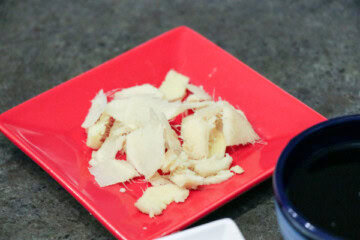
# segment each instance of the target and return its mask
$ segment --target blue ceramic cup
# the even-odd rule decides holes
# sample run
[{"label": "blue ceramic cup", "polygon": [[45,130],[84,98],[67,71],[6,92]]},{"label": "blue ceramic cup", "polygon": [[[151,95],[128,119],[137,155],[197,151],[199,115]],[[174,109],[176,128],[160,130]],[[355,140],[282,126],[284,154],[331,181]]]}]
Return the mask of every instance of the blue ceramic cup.
[{"label": "blue ceramic cup", "polygon": [[[285,239],[293,240],[316,239],[345,239],[345,237],[336,236],[312,223],[312,219],[307,219],[289,199],[288,193],[289,179],[295,168],[299,166],[300,161],[315,152],[328,147],[336,146],[342,143],[360,142],[360,115],[351,115],[332,119],[316,125],[306,130],[295,137],[290,141],[283,151],[277,163],[273,179],[273,185],[275,196],[276,213],[281,233]],[[311,205],[311,196],[308,197]]]}]

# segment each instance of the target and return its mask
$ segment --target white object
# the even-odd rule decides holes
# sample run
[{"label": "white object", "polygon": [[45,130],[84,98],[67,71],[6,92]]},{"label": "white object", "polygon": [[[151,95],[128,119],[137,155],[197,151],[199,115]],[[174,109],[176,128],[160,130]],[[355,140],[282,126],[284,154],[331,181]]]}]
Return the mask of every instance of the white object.
[{"label": "white object", "polygon": [[239,165],[236,165],[232,167],[231,166],[230,171],[231,171],[237,174],[241,174],[245,172],[244,171]]},{"label": "white object", "polygon": [[163,210],[167,208],[167,205],[173,202],[179,203],[180,202],[184,202],[189,195],[189,190],[181,188],[174,184],[167,184],[165,185],[160,185],[147,188],[142,196],[136,201],[135,206],[142,212],[148,214],[151,218],[162,213]]},{"label": "white object", "polygon": [[119,99],[133,97],[140,96],[142,95],[149,96],[157,98],[161,98],[164,96],[163,95],[159,89],[149,84],[145,84],[137,86],[136,86],[124,89],[114,94],[114,99]]},{"label": "white object", "polygon": [[186,87],[189,81],[189,77],[183,75],[171,69],[167,74],[164,80],[159,89],[164,95],[167,100],[172,101],[180,100],[185,96],[186,92]]},{"label": "white object", "polygon": [[97,183],[102,187],[103,187],[127,181],[140,175],[136,171],[133,166],[126,161],[122,160],[118,160],[112,159],[114,160],[109,160],[97,163],[97,164],[89,168],[90,173],[94,176]]},{"label": "white object", "polygon": [[85,119],[82,125],[83,128],[88,128],[93,125],[94,125],[97,120],[98,120],[105,109],[105,108],[107,104],[107,98],[102,89],[99,92],[91,102],[92,104],[89,110],[88,114]]},{"label": "white object", "polygon": [[209,140],[211,128],[210,124],[201,118],[194,115],[190,115],[182,120],[181,131],[181,136],[184,140],[183,147],[184,150],[191,158],[196,159],[206,158],[209,154]]},{"label": "white object", "polygon": [[245,240],[245,239],[240,231],[234,221],[228,218],[223,219],[212,222],[179,232],[173,234],[168,236],[157,239],[158,240],[189,240],[193,239],[200,240]]},{"label": "white object", "polygon": [[157,171],[161,167],[165,157],[164,129],[161,125],[147,125],[146,127],[138,129],[134,131],[127,135],[126,146],[127,161],[133,165],[140,174],[144,175],[146,179],[151,178]]},{"label": "white object", "polygon": [[187,87],[187,89],[193,93],[193,94],[189,96],[186,100],[186,101],[190,102],[207,101],[211,101],[212,99],[212,97],[204,91],[203,87],[202,86],[198,86],[200,87],[190,84],[188,84]]},{"label": "white object", "polygon": [[234,174],[234,173],[228,170],[222,170],[217,173],[217,174],[212,176],[206,177],[204,181],[204,185],[217,184],[221,183],[232,177]]},{"label": "white object", "polygon": [[253,144],[255,141],[260,139],[259,137],[253,129],[251,125],[246,118],[244,113],[240,111],[235,109],[232,105],[224,101],[223,116],[222,121],[223,119],[223,132],[227,146],[239,145],[240,144],[244,145],[249,143]]}]

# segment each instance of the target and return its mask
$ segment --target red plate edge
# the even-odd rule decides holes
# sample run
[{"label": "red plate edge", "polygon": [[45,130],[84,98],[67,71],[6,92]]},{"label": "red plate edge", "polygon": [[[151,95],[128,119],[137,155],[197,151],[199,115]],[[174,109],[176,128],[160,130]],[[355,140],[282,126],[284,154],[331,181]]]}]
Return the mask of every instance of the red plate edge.
[{"label": "red plate edge", "polygon": [[[40,157],[30,150],[22,143],[16,139],[12,138],[11,135],[1,123],[1,114],[0,117],[0,131],[27,155],[31,158],[73,196],[109,230],[114,236],[118,237],[125,238],[121,233],[114,228],[94,209],[83,199],[76,192],[73,188],[66,184],[64,180],[47,166],[41,159]],[[231,194],[227,195],[210,205],[204,208],[195,215],[189,218],[185,221],[166,231],[163,235],[166,235],[185,227],[208,214],[215,209],[223,205],[240,194],[245,192],[255,185],[270,177],[276,167],[273,167],[261,175],[255,178],[243,185],[244,187],[240,190],[235,191]],[[56,86],[52,89],[56,88],[77,80],[83,75],[95,70],[99,67],[110,63],[118,57],[123,56],[141,48],[149,42],[153,41],[171,34],[176,31],[191,31],[207,41],[210,42],[210,41],[198,33],[185,26],[180,26],[163,34],[143,43],[136,47],[88,71],[81,74],[74,78]],[[244,66],[249,70],[265,79],[275,87],[313,112],[325,120],[327,119],[279,87],[245,64],[226,52],[227,55],[234,59],[240,64]],[[18,107],[31,103],[32,100],[42,95],[50,94],[48,90],[23,103],[22,103],[7,111],[8,112]],[[213,43],[212,44],[223,51],[220,47]]]}]

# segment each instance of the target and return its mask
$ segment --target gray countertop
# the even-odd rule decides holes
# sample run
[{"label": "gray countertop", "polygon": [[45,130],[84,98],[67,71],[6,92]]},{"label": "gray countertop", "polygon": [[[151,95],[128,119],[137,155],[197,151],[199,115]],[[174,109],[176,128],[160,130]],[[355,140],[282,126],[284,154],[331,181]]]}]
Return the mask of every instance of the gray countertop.
[{"label": "gray countertop", "polygon": [[[75,1],[52,1],[44,0],[20,1],[2,0],[0,4],[0,113],[5,111],[61,83],[114,57],[163,32],[180,25],[187,25],[205,36],[326,117],[331,117],[360,112],[360,0],[333,1],[329,0],[314,0],[294,1],[290,0],[224,1],[119,1],[114,0],[94,1],[79,0]],[[0,239],[115,239],[112,235],[69,194],[56,182],[6,138],[0,134]],[[247,239],[280,239],[273,203],[271,180],[267,180],[209,215],[195,224],[199,224],[225,217],[234,219]]]}]

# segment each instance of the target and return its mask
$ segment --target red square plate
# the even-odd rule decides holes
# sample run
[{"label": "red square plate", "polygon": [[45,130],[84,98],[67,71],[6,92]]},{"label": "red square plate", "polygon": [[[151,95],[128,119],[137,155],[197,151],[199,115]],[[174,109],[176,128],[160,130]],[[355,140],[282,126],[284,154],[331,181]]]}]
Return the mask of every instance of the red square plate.
[{"label": "red square plate", "polygon": [[[119,239],[151,239],[171,233],[187,226],[262,181],[271,176],[280,153],[289,140],[299,132],[325,119],[320,115],[202,36],[187,27],[179,27],[149,41],[85,73],[50,90],[0,115],[0,130],[23,151],[53,177],[98,219],[108,229]],[[170,205],[161,216],[152,219],[138,211],[134,206],[134,202],[140,197],[145,186],[141,183],[128,184],[130,190],[125,193],[119,193],[120,184],[104,188],[100,188],[89,173],[88,166],[91,150],[84,144],[86,137],[85,132],[80,126],[90,107],[90,101],[100,89],[107,91],[117,88],[125,88],[137,84],[150,83],[159,87],[167,71],[172,68],[190,77],[193,84],[202,85],[206,91],[230,102],[244,111],[265,144],[258,144],[235,148],[230,151],[235,163],[241,165],[245,170],[244,174],[235,176],[219,185],[211,185],[192,192],[185,203]]]}]

